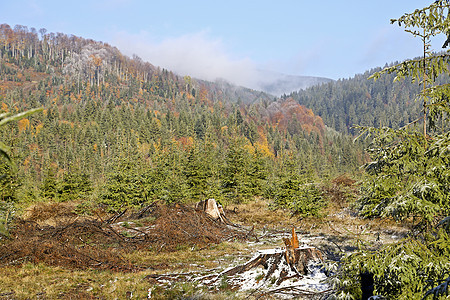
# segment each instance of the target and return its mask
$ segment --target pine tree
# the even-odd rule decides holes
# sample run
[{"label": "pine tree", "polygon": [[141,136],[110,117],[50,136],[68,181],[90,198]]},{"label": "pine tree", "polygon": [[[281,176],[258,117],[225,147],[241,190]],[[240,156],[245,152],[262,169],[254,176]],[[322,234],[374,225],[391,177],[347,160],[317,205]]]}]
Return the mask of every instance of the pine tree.
[{"label": "pine tree", "polygon": [[57,193],[57,182],[55,173],[53,169],[49,168],[47,171],[46,177],[44,178],[43,183],[41,187],[42,196],[49,199],[56,199]]},{"label": "pine tree", "polygon": [[207,194],[208,177],[211,177],[207,169],[207,164],[203,160],[204,154],[200,152],[198,148],[200,146],[195,146],[189,153],[187,158],[187,162],[186,166],[183,171],[184,176],[185,176],[188,189],[191,200],[198,201],[203,200]]},{"label": "pine tree", "polygon": [[244,199],[248,199],[249,195],[248,182],[250,179],[248,175],[249,161],[250,156],[246,149],[244,149],[244,140],[240,138],[233,138],[230,144],[226,155],[226,159],[223,174],[223,190],[226,198],[227,198],[233,202],[238,203],[244,201]]},{"label": "pine tree", "polygon": [[59,201],[69,201],[86,199],[89,195],[92,190],[92,185],[90,180],[89,175],[81,171],[77,166],[71,165],[68,170],[63,176],[62,181],[58,182],[57,189],[57,196]]},{"label": "pine tree", "polygon": [[143,182],[137,167],[136,162],[128,161],[122,161],[116,168],[114,172],[109,175],[103,191],[101,195],[101,202],[107,204],[113,211],[135,206],[139,207],[147,200]]},{"label": "pine tree", "polygon": [[344,261],[341,271],[340,280],[343,298],[350,294],[356,298],[362,296],[358,282],[362,273],[372,274],[374,281],[375,293],[389,299],[418,299],[432,295],[435,300],[448,294],[448,285],[450,281],[450,267],[448,263],[450,240],[449,235],[450,193],[448,187],[450,183],[450,151],[450,133],[435,127],[439,123],[448,123],[448,108],[450,104],[450,91],[448,83],[440,84],[438,80],[440,76],[448,79],[450,69],[448,64],[449,52],[437,53],[432,51],[431,42],[435,36],[442,34],[449,35],[450,5],[448,1],[436,1],[431,5],[391,21],[405,27],[406,31],[421,39],[423,46],[423,56],[418,59],[409,60],[394,66],[386,68],[372,77],[376,79],[386,73],[396,74],[396,80],[405,79],[418,83],[422,89],[418,97],[422,105],[422,114],[414,121],[401,129],[381,128],[364,128],[363,133],[372,138],[371,152],[373,161],[366,165],[367,175],[363,183],[362,196],[359,201],[361,213],[366,216],[391,216],[399,220],[409,219],[413,226],[410,236],[396,243],[384,246],[377,251],[363,249],[348,256]]}]

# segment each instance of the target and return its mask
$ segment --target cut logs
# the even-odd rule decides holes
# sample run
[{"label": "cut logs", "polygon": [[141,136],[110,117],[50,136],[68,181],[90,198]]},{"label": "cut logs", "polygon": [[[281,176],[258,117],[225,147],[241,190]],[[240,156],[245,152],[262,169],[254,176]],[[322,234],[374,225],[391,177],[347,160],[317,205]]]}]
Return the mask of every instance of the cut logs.
[{"label": "cut logs", "polygon": [[298,259],[295,264],[292,260],[289,264],[286,259],[286,250],[280,249],[271,249],[263,251],[258,251],[257,255],[245,264],[228,269],[221,273],[221,276],[225,276],[229,277],[237,274],[246,272],[261,265],[265,271],[264,280],[266,280],[277,274],[279,276],[276,280],[276,284],[279,284],[285,280],[294,277],[301,278],[308,273],[308,265],[312,262],[318,262],[322,261],[322,256],[319,250],[313,247],[302,247],[294,249],[294,254]]}]

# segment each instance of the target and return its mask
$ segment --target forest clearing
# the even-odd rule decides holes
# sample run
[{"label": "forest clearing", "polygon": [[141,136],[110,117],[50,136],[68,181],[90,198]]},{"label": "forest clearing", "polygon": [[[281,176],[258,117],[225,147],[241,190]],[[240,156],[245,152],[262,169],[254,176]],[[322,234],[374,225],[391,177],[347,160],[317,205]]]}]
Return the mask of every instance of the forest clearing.
[{"label": "forest clearing", "polygon": [[[407,229],[393,222],[367,221],[356,217],[347,206],[344,199],[337,199],[324,217],[299,219],[282,210],[270,210],[267,201],[262,200],[226,207],[225,214],[235,227],[213,219],[204,212],[191,206],[181,205],[170,206],[155,203],[140,211],[111,214],[99,209],[90,215],[76,213],[76,203],[44,203],[33,206],[24,213],[24,218],[15,224],[8,239],[0,248],[1,265],[0,272],[0,299],[50,298],[73,299],[121,299],[130,298],[143,299],[151,295],[151,299],[170,299],[178,297],[190,297],[194,299],[223,299],[249,297],[253,299],[277,299],[280,295],[319,299],[327,294],[330,290],[323,262],[337,260],[346,252],[352,251],[363,243],[375,248],[382,244],[398,240],[406,235]],[[275,267],[260,262],[252,268],[230,272],[259,254],[282,253],[287,248],[282,239],[291,237],[292,227],[298,236],[300,245],[312,247],[319,253],[301,273],[303,277],[275,274]],[[282,268],[286,261],[283,255],[275,263]],[[270,276],[263,275],[271,270]]]}]

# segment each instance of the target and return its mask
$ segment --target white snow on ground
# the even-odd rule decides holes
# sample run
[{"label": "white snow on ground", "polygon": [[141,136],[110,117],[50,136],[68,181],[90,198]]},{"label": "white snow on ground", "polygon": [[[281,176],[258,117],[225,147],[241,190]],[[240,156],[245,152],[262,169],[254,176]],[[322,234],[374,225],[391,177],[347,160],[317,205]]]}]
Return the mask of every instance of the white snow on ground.
[{"label": "white snow on ground", "polygon": [[[308,275],[296,276],[298,273],[290,268],[290,267],[283,258],[276,267],[274,273],[269,276],[269,278],[265,278],[267,273],[271,268],[275,258],[273,257],[268,260],[268,264],[267,268],[260,267],[251,269],[245,272],[231,276],[225,279],[230,285],[239,287],[239,290],[244,291],[257,290],[260,292],[286,287],[294,286],[303,290],[307,290],[313,292],[319,292],[329,289],[329,285],[323,281],[327,278],[322,269],[319,262],[311,262],[308,267]],[[259,251],[253,258],[261,254],[272,254],[281,253],[285,250],[279,249],[268,249]],[[279,284],[276,284],[283,271],[285,277],[294,276],[283,281]]]},{"label": "white snow on ground", "polygon": [[271,254],[282,253],[284,250],[280,248],[272,248],[274,249],[270,249],[258,250],[258,251],[254,257],[259,256],[259,254]]}]

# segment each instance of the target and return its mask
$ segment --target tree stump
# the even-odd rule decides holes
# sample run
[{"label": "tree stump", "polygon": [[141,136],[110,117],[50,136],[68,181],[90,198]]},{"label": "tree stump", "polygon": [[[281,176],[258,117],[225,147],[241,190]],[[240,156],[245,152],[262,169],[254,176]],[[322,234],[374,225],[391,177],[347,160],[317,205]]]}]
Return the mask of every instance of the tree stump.
[{"label": "tree stump", "polygon": [[203,210],[206,213],[211,217],[216,220],[218,220],[225,223],[225,219],[226,219],[223,209],[221,205],[217,203],[215,199],[206,199],[208,200],[203,200],[197,203],[195,207],[197,209]]},{"label": "tree stump", "polygon": [[317,249],[313,247],[300,247],[293,250],[293,252],[297,260],[288,262],[287,257],[288,257],[286,249],[271,249],[258,252],[256,256],[246,263],[226,270],[219,275],[229,277],[238,274],[243,273],[257,267],[262,266],[266,271],[264,277],[264,281],[275,275],[279,274],[279,278],[277,278],[277,284],[279,284],[286,279],[295,277],[302,278],[302,275],[308,275],[308,265],[313,262],[321,262],[323,259],[321,252]]},{"label": "tree stump", "polygon": [[230,277],[235,275],[242,274],[255,268],[262,267],[263,272],[260,280],[265,281],[269,280],[278,285],[284,281],[291,278],[302,278],[306,275],[308,275],[308,266],[314,263],[319,263],[323,261],[322,253],[316,248],[308,246],[299,247],[299,241],[293,227],[292,234],[292,238],[283,239],[286,245],[286,249],[277,249],[261,250],[250,260],[246,263],[226,270],[221,273],[218,277]]}]

